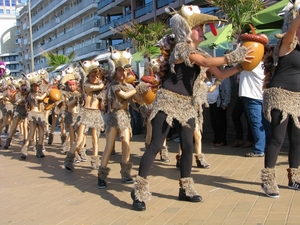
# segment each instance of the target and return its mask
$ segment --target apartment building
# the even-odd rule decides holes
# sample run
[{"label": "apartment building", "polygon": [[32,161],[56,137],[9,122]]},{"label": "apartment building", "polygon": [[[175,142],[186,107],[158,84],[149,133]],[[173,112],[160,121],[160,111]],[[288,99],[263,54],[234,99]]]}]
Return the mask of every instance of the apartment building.
[{"label": "apartment building", "polygon": [[7,67],[10,71],[12,76],[19,76],[21,67],[20,66],[20,58],[18,53],[16,50],[17,47],[15,38],[16,28],[16,16],[17,10],[16,6],[20,4],[22,0],[0,0],[0,22],[1,26],[0,35],[0,61],[5,61]]},{"label": "apartment building", "polygon": [[25,73],[26,73],[43,68],[47,68],[47,63],[45,57],[42,55],[46,52],[51,52],[58,54],[68,55],[70,52],[75,51],[77,56],[75,60],[82,60],[92,58],[99,54],[99,40],[97,39],[99,32],[100,19],[97,15],[97,6],[98,0],[31,0],[27,6],[23,8],[18,17],[19,32],[20,54],[22,58]]}]

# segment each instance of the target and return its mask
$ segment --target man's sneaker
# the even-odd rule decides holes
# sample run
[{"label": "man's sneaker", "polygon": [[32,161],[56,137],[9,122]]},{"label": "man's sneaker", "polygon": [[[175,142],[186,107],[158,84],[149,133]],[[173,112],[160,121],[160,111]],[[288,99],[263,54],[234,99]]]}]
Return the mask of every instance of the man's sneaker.
[{"label": "man's sneaker", "polygon": [[262,153],[260,154],[252,152],[248,152],[250,153],[246,153],[245,156],[248,157],[264,157],[264,154]]}]

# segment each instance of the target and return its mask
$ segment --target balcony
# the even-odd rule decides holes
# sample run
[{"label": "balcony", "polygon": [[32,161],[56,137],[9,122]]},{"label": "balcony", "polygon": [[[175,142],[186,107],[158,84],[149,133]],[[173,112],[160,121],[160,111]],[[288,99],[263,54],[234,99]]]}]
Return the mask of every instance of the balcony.
[{"label": "balcony", "polygon": [[167,5],[176,1],[177,0],[157,0],[157,7],[158,9]]},{"label": "balcony", "polygon": [[125,43],[121,43],[114,46],[117,50],[122,51],[120,50],[125,50],[127,48],[132,48],[132,44],[129,42],[123,42]]},{"label": "balcony", "polygon": [[[50,49],[54,47],[61,46],[72,41],[80,38],[85,36],[90,33],[95,32],[93,33],[98,33],[98,26],[96,22],[96,20],[92,20],[86,23],[81,26],[74,29],[55,39],[48,42],[41,46],[44,50],[48,51]],[[35,55],[40,53],[40,48],[36,48],[34,51],[34,53]]]},{"label": "balcony", "polygon": [[66,0],[54,0],[54,1],[50,3],[50,4],[45,7],[35,15],[32,18],[32,25],[34,25],[39,21],[45,17],[56,9],[60,6],[64,4],[64,3],[68,1]]},{"label": "balcony", "polygon": [[153,7],[153,2],[151,2],[147,4],[134,10],[134,17],[135,19],[147,14],[148,13],[154,12],[153,11],[154,5]]},{"label": "balcony", "polygon": [[93,43],[89,45],[76,50],[75,53],[76,51],[76,55],[80,56],[90,53],[97,51],[100,51],[100,44],[98,43]]},{"label": "balcony", "polygon": [[[95,0],[84,0],[79,4],[74,7],[68,10],[67,9],[63,15],[59,16],[60,22],[59,23],[54,19],[50,22],[45,25],[45,26],[41,28],[37,31],[33,33],[33,41],[35,41],[43,36],[48,33],[72,20],[77,17],[77,16],[83,14],[81,13],[95,7],[96,9],[96,4]],[[94,5],[91,3],[95,3]]]},{"label": "balcony", "polygon": [[99,29],[100,34],[104,33],[108,31],[110,31],[110,27],[115,28],[118,26],[128,22],[129,21],[131,21],[131,17],[132,15],[130,14],[128,14],[112,21],[109,23],[108,23],[101,27]]},{"label": "balcony", "polygon": [[110,4],[114,3],[116,1],[112,0],[103,0],[99,2],[98,5],[98,9],[101,9]]}]

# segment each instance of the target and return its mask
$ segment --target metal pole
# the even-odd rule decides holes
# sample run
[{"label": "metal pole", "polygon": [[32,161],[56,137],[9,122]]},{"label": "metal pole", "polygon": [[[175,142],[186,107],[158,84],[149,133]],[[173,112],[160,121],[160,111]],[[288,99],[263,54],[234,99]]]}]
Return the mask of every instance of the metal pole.
[{"label": "metal pole", "polygon": [[30,45],[30,49],[31,65],[31,72],[35,71],[34,70],[34,58],[33,45],[32,30],[31,14],[31,9],[30,0],[28,0],[28,13],[29,29]]}]

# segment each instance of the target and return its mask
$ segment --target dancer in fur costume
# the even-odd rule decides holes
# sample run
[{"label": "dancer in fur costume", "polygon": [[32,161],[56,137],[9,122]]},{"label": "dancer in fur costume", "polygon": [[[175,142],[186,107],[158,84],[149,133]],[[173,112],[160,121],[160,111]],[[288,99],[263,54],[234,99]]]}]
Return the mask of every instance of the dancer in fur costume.
[{"label": "dancer in fur costume", "polygon": [[290,145],[288,160],[289,161],[288,176],[288,188],[296,190],[300,190],[300,172],[299,168],[300,158],[300,74],[300,66],[299,62],[300,54],[300,17],[299,13],[300,7],[300,1],[294,1],[294,8],[287,13],[297,15],[293,21],[285,21],[291,16],[285,16],[285,20],[284,24],[289,23],[289,28],[285,31],[285,27],[283,27],[283,35],[278,36],[280,39],[274,51],[274,57],[270,57],[267,53],[264,62],[265,70],[265,74],[270,75],[271,78],[265,89],[263,97],[263,108],[265,116],[271,123],[271,139],[265,151],[265,158],[264,169],[262,169],[261,178],[262,182],[261,186],[266,196],[274,198],[279,197],[279,190],[276,181],[276,172],[275,167],[278,155],[285,138],[286,131],[288,134]]},{"label": "dancer in fur costume", "polygon": [[164,141],[173,122],[179,134],[181,143],[182,153],[180,166],[179,193],[178,199],[184,201],[199,202],[203,199],[194,188],[194,182],[191,176],[192,161],[193,155],[193,135],[195,128],[195,123],[198,113],[196,96],[197,90],[195,88],[203,77],[207,69],[218,78],[223,78],[228,77],[238,72],[240,67],[232,67],[222,71],[217,67],[226,64],[230,65],[247,61],[253,57],[247,56],[252,50],[242,47],[222,57],[213,58],[208,53],[196,47],[204,40],[204,28],[205,24],[221,21],[217,17],[200,13],[199,6],[187,6],[183,5],[179,11],[176,11],[170,7],[166,7],[166,12],[172,15],[172,33],[175,34],[176,44],[170,56],[167,74],[161,88],[157,92],[152,111],[149,118],[152,123],[153,130],[151,142],[141,159],[138,176],[135,181],[134,190],[130,193],[133,200],[133,209],[142,211],[146,209],[145,202],[149,201],[151,197],[147,177],[157,154],[161,149]]},{"label": "dancer in fur costume", "polygon": [[27,138],[24,144],[21,149],[20,158],[22,159],[26,159],[28,154],[27,150],[28,150],[29,143],[35,134],[36,128],[38,131],[38,142],[36,146],[36,157],[41,158],[45,157],[43,152],[44,134],[45,122],[46,124],[45,115],[43,109],[43,100],[48,94],[50,90],[45,93],[39,93],[40,89],[38,88],[41,83],[41,79],[38,73],[34,72],[26,75],[26,79],[29,81],[31,90],[28,96],[27,103],[30,109],[27,117],[29,124],[29,133]]},{"label": "dancer in fur costume", "polygon": [[20,83],[20,89],[15,95],[15,99],[14,103],[15,107],[13,113],[13,119],[11,128],[9,134],[8,138],[6,139],[6,143],[4,147],[4,149],[8,149],[11,143],[14,134],[20,121],[23,120],[22,124],[24,129],[23,130],[23,136],[24,140],[23,142],[24,144],[26,140],[28,135],[27,126],[27,114],[26,103],[28,95],[30,91],[30,86],[29,82],[25,79],[23,79]]},{"label": "dancer in fur costume", "polygon": [[100,130],[104,129],[104,121],[101,114],[100,108],[101,102],[105,99],[104,92],[104,86],[103,79],[104,75],[102,69],[96,61],[86,61],[82,63],[82,67],[78,67],[80,73],[85,81],[83,83],[82,91],[84,99],[84,103],[79,112],[77,121],[75,125],[78,129],[77,133],[78,135],[77,139],[73,144],[70,150],[67,154],[64,164],[65,170],[68,172],[72,172],[74,169],[74,165],[75,152],[79,152],[80,149],[84,140],[84,137],[89,129],[91,128],[92,141],[93,145],[93,154],[91,157],[91,163],[92,169],[98,169],[100,165],[100,162],[98,154],[98,137]]},{"label": "dancer in fur costume", "polygon": [[135,108],[134,101],[140,104],[144,103],[137,94],[137,90],[130,84],[126,83],[126,79],[131,72],[131,55],[128,49],[121,51],[114,50],[111,46],[111,55],[108,60],[110,75],[113,79],[110,83],[107,90],[108,109],[105,116],[106,126],[106,145],[102,155],[101,164],[98,171],[98,188],[102,189],[107,186],[105,179],[106,179],[110,170],[107,166],[111,153],[114,147],[116,135],[119,134],[122,146],[122,153],[121,170],[120,172],[122,181],[126,183],[134,183],[130,173],[131,172],[132,164],[130,161],[130,140],[132,132],[130,120],[129,103]]}]

